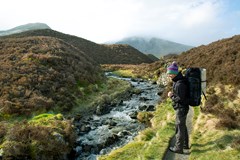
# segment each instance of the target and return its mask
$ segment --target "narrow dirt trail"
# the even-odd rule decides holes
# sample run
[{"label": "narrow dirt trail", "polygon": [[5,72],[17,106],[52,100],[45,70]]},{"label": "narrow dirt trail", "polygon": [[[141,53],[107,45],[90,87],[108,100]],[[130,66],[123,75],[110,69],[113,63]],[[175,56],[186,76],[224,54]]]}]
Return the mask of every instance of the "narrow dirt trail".
[{"label": "narrow dirt trail", "polygon": [[[180,154],[174,153],[168,150],[167,151],[166,156],[162,159],[165,160],[187,160],[189,159],[189,155],[191,154]],[[189,109],[189,112],[187,116],[186,124],[188,129],[189,137],[190,137],[191,132],[192,134],[193,127],[192,123],[194,112],[193,108],[191,106]],[[174,146],[175,142],[175,136],[171,139],[170,146]],[[191,142],[190,143],[191,145]]]}]

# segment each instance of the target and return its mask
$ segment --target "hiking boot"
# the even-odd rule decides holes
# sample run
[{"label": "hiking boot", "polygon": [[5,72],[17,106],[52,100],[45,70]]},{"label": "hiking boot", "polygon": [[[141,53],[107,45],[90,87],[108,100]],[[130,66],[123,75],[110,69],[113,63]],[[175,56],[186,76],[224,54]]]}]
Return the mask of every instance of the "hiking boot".
[{"label": "hiking boot", "polygon": [[183,150],[178,149],[175,147],[169,147],[169,150],[172,152],[176,153],[183,154]]}]

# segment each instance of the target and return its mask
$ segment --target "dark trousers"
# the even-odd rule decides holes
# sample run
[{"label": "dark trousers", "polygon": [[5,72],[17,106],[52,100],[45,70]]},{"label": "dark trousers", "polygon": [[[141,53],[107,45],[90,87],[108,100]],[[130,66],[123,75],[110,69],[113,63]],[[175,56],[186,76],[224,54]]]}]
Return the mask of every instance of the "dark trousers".
[{"label": "dark trousers", "polygon": [[183,148],[183,146],[188,146],[189,140],[188,132],[186,124],[186,120],[188,112],[189,109],[187,108],[188,109],[182,108],[178,108],[180,109],[176,109],[176,133],[175,137],[176,135],[176,140],[175,147],[180,150],[184,149]]}]

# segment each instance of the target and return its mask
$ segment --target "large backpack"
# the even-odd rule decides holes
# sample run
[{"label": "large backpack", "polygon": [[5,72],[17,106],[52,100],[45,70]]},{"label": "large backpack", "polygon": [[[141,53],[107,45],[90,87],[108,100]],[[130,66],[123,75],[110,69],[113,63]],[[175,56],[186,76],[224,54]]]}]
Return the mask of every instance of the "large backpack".
[{"label": "large backpack", "polygon": [[[204,73],[205,77],[202,81],[202,77],[204,77],[202,73],[203,69],[197,68],[188,68],[186,71],[185,76],[187,80],[188,86],[188,104],[191,106],[199,106],[201,103],[201,96],[202,92],[204,96],[206,99],[206,97],[203,91],[202,86],[206,86],[206,73]],[[206,72],[206,70],[203,71]]]}]

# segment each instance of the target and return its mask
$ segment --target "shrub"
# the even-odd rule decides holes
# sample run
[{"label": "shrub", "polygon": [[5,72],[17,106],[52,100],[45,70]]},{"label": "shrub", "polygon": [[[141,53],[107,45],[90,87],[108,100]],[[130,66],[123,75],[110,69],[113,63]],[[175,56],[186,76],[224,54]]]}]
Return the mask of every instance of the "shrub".
[{"label": "shrub", "polygon": [[73,147],[75,140],[75,134],[74,130],[72,126],[72,122],[68,120],[63,120],[62,115],[43,114],[33,118],[33,119],[28,122],[26,121],[20,122],[13,124],[13,126],[9,128],[5,136],[5,140],[2,145],[3,155],[3,159],[23,159],[27,157],[30,159],[64,159],[65,156],[70,153]]},{"label": "shrub", "polygon": [[140,122],[149,125],[147,126],[151,126],[151,122],[150,121],[153,117],[153,113],[149,112],[138,112],[137,118]]}]

